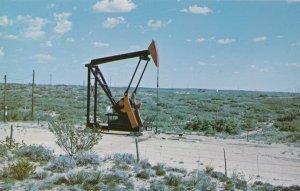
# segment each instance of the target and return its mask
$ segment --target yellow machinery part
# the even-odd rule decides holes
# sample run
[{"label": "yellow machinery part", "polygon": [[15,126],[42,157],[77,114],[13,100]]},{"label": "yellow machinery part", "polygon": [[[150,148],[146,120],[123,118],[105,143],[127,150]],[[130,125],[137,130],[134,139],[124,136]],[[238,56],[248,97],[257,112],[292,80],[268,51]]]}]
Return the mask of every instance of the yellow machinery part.
[{"label": "yellow machinery part", "polygon": [[135,128],[139,126],[137,125],[139,125],[137,121],[136,116],[134,113],[130,103],[129,100],[128,96],[126,95],[124,98],[124,109],[127,114],[128,117],[132,128]]}]

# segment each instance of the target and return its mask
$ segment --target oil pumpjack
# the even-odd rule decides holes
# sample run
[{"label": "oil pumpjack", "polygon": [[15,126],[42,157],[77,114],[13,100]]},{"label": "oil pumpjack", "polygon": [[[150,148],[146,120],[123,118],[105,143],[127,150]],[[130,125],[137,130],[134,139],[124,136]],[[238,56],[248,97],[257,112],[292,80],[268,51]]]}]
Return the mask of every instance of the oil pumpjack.
[{"label": "oil pumpjack", "polygon": [[[86,127],[99,128],[102,130],[112,130],[119,131],[138,132],[143,129],[143,121],[139,111],[142,103],[136,103],[136,93],[144,73],[150,60],[150,55],[152,57],[153,61],[157,68],[159,67],[159,58],[156,43],[153,39],[147,50],[145,50],[117,55],[106,57],[94,59],[88,64],[85,65],[88,71],[87,82],[87,94]],[[116,101],[99,67],[99,65],[111,62],[127,59],[135,58],[137,56],[139,60],[129,84],[122,98]],[[98,99],[98,85],[102,88],[105,94],[108,98],[112,106],[112,110],[110,113],[106,113],[107,119],[107,123],[100,123],[97,115]],[[146,62],[137,84],[130,96],[129,91],[133,80],[139,67],[142,60]],[[92,103],[93,105],[93,115],[91,116]]]}]

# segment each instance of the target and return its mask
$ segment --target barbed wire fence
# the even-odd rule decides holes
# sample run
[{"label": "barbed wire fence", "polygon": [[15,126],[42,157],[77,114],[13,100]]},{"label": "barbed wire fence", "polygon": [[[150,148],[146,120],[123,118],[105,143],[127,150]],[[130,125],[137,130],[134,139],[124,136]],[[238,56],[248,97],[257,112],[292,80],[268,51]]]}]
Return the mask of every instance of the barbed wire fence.
[{"label": "barbed wire fence", "polygon": [[[276,149],[270,153],[265,151],[273,148],[259,144],[262,146],[244,142],[245,144],[249,144],[249,146],[237,145],[224,144],[210,145],[204,141],[180,141],[180,143],[170,142],[173,140],[165,140],[163,139],[159,141],[157,139],[139,142],[139,147],[140,159],[147,159],[151,162],[156,163],[164,163],[168,165],[189,170],[204,170],[208,165],[216,171],[224,173],[228,170],[228,176],[230,176],[234,173],[238,173],[245,176],[246,179],[265,180],[270,180],[284,184],[288,184],[296,182],[299,184],[300,176],[300,159],[296,152],[288,155],[283,153],[277,153]],[[116,139],[114,144],[119,145],[118,152],[128,152],[128,145],[123,142]],[[223,149],[225,149],[226,155],[227,169],[225,169],[225,165]],[[136,154],[132,143],[130,153],[134,155]]]}]

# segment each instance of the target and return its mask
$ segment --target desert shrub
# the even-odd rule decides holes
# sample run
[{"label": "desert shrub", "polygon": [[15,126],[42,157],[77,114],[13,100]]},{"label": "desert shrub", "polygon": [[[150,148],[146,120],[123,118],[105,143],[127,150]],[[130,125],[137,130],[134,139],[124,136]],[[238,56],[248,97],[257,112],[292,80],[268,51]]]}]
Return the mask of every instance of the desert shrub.
[{"label": "desert shrub", "polygon": [[168,188],[163,181],[157,180],[152,181],[154,182],[150,182],[150,189],[148,190],[153,191],[168,191],[171,189],[168,189]]},{"label": "desert shrub", "polygon": [[116,162],[123,162],[127,164],[131,164],[135,163],[135,159],[134,155],[127,153],[117,153],[113,155],[112,154],[112,159]]},{"label": "desert shrub", "polygon": [[186,186],[188,190],[209,190],[211,191],[216,190],[216,183],[212,182],[211,178],[206,174],[202,172],[198,171],[195,171],[190,174],[188,179],[185,182],[184,180],[184,185]]},{"label": "desert shrub", "polygon": [[208,174],[212,174],[212,173],[214,169],[214,167],[210,165],[206,165],[205,168],[205,173]]},{"label": "desert shrub", "polygon": [[85,190],[100,190],[99,183],[101,179],[102,176],[101,173],[97,172],[89,172],[82,170],[80,171],[74,172],[70,172],[65,175],[62,175],[58,177],[54,180],[54,184],[59,185],[63,184],[65,185],[72,186],[77,185]]},{"label": "desert shrub", "polygon": [[227,180],[224,184],[224,188],[226,191],[230,191],[234,190],[234,185],[232,181],[231,180]]},{"label": "desert shrub", "polygon": [[125,163],[121,162],[122,163],[115,163],[112,168],[114,170],[121,170],[126,171],[130,170],[130,166]]},{"label": "desert shrub", "polygon": [[255,181],[251,186],[251,190],[256,191],[269,191],[274,190],[274,187],[270,184],[268,183],[264,183],[260,181]]},{"label": "desert shrub", "polygon": [[64,172],[75,167],[76,165],[76,161],[74,159],[67,155],[61,155],[63,156],[56,157],[51,160],[51,163],[46,169],[56,172]]},{"label": "desert shrub", "polygon": [[237,134],[239,133],[239,129],[237,123],[233,120],[225,118],[220,118],[210,119],[212,120],[206,119],[196,118],[191,121],[192,122],[187,123],[184,129],[189,130],[198,131],[202,131],[207,135],[212,135],[216,132],[224,132],[230,134]]},{"label": "desert shrub", "polygon": [[22,146],[16,150],[16,154],[19,156],[24,157],[26,157],[33,161],[50,161],[53,156],[53,150],[51,150],[40,145],[32,145],[26,146],[28,145],[24,145]]},{"label": "desert shrub", "polygon": [[59,122],[51,122],[51,124],[49,128],[51,132],[55,135],[56,139],[56,143],[68,154],[73,157],[75,155],[80,152],[82,152],[90,150],[93,146],[97,144],[98,142],[102,137],[102,136],[91,129],[83,129],[67,123]]},{"label": "desert shrub", "polygon": [[183,174],[184,175],[188,174],[187,173],[187,170],[184,168],[169,167],[168,168],[167,166],[166,171],[169,171]]},{"label": "desert shrub", "polygon": [[137,178],[145,179],[149,179],[150,177],[149,172],[145,170],[143,170],[138,173],[136,175]]},{"label": "desert shrub", "polygon": [[47,171],[41,170],[36,170],[33,175],[32,178],[41,180],[46,178],[47,177],[49,173]]},{"label": "desert shrub", "polygon": [[254,129],[255,129],[255,122],[253,120],[247,119],[246,119],[242,125],[242,128],[245,130],[250,131]]},{"label": "desert shrub", "polygon": [[54,182],[55,183],[59,177],[60,176],[55,175],[53,176],[52,176],[40,181],[40,183],[38,187],[38,190],[53,190],[54,185],[55,186]]},{"label": "desert shrub", "polygon": [[153,169],[154,169],[157,176],[164,176],[166,173],[164,169],[164,165],[162,164],[158,164],[154,166]]},{"label": "desert shrub", "polygon": [[85,180],[83,187],[86,190],[100,190],[99,185],[99,183],[102,177],[102,174],[99,172],[90,172],[88,175],[88,176]]},{"label": "desert shrub", "polygon": [[1,153],[7,151],[9,149],[14,149],[18,148],[23,145],[25,145],[22,141],[22,143],[17,142],[15,139],[12,139],[8,136],[6,136],[5,140],[2,141],[1,139],[0,144],[0,155],[1,157]]},{"label": "desert shrub", "polygon": [[294,133],[287,136],[288,143],[289,142],[296,142],[300,140],[300,132],[294,132]]},{"label": "desert shrub", "polygon": [[247,181],[245,180],[243,175],[240,175],[235,172],[234,172],[231,177],[231,180],[234,185],[236,189],[241,190],[247,190]]},{"label": "desert shrub", "polygon": [[151,164],[149,163],[147,159],[144,159],[140,161],[139,164],[143,169],[147,169],[151,168]]},{"label": "desert shrub", "polygon": [[228,179],[226,175],[220,172],[213,171],[211,174],[211,178],[212,177],[219,180],[219,181],[224,182]]},{"label": "desert shrub", "polygon": [[6,191],[13,190],[12,187],[12,185],[8,183],[1,183],[0,188],[1,191]]},{"label": "desert shrub", "polygon": [[76,163],[78,166],[93,165],[93,166],[95,165],[99,165],[100,163],[100,159],[97,153],[90,151],[86,151],[88,152],[82,152],[76,155]]},{"label": "desert shrub", "polygon": [[276,121],[274,124],[274,126],[280,130],[280,131],[284,131],[293,132],[300,131],[299,124],[300,126],[299,122],[298,125],[296,121]]},{"label": "desert shrub", "polygon": [[115,172],[110,174],[106,174],[102,177],[101,182],[103,183],[101,187],[102,187],[103,190],[117,190],[117,188],[121,187],[125,187],[125,188],[130,190],[134,190],[134,184],[133,186],[132,182],[128,181],[128,175],[126,172],[120,171],[115,171]]},{"label": "desert shrub", "polygon": [[165,179],[165,184],[171,187],[177,187],[182,183],[182,179],[181,176],[175,175],[171,173],[172,174],[170,174],[166,176],[165,175],[164,181]]},{"label": "desert shrub", "polygon": [[292,121],[297,118],[297,113],[295,112],[288,112],[284,114],[277,118],[277,121]]},{"label": "desert shrub", "polygon": [[300,186],[298,185],[294,185],[286,187],[282,186],[278,186],[274,187],[274,191],[299,191],[300,190]]},{"label": "desert shrub", "polygon": [[0,145],[0,157],[3,156],[5,156],[7,151],[7,147],[1,144]]},{"label": "desert shrub", "polygon": [[154,123],[156,119],[156,115],[149,115],[147,116],[146,116],[145,120],[143,122],[143,127],[146,129],[151,129],[152,128]]},{"label": "desert shrub", "polygon": [[77,172],[71,172],[66,175],[66,179],[65,183],[68,185],[70,185],[83,184],[85,180],[86,180],[89,175],[86,171],[81,171]]},{"label": "desert shrub", "polygon": [[20,159],[15,163],[9,164],[8,167],[8,171],[10,176],[16,179],[20,180],[24,180],[24,179],[29,177],[34,171],[35,170],[35,166],[28,161],[29,160],[24,159]]}]

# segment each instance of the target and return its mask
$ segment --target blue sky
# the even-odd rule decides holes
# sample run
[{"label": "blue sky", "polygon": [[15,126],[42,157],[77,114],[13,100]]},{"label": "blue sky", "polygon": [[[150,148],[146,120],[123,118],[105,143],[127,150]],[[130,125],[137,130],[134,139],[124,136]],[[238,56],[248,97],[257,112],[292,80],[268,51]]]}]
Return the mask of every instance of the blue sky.
[{"label": "blue sky", "polygon": [[[92,59],[118,54],[147,49],[152,39],[156,40],[158,46],[160,59],[160,87],[175,88],[196,88],[258,90],[271,91],[298,91],[300,83],[300,0],[254,1],[232,1],[220,0],[216,1],[190,0],[86,0],[82,1],[60,0],[47,1],[39,0],[1,0],[0,5],[0,73],[2,80],[5,73],[8,77],[8,82],[28,83],[31,81],[32,69],[36,70],[36,82],[41,84],[50,82],[50,73],[54,84],[77,84],[81,85],[86,78],[86,69],[84,65]],[[106,78],[114,86],[126,86],[129,82],[138,59],[132,59],[100,66]],[[144,87],[156,87],[156,69],[152,61],[141,83]]]}]

